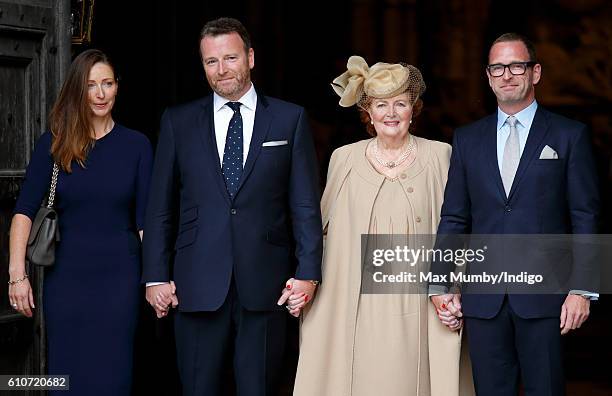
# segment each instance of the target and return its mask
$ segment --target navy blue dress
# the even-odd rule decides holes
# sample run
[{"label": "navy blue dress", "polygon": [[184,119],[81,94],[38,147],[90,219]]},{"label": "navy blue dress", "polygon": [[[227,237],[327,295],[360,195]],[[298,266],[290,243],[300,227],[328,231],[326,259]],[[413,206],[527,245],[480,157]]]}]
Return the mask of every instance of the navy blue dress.
[{"label": "navy blue dress", "polygon": [[[141,295],[140,280],[140,243],[137,232],[142,229],[152,162],[152,151],[149,140],[142,134],[117,124],[109,133],[97,141],[88,156],[84,169],[73,162],[71,175],[60,170],[56,194],[56,207],[58,211],[61,240],[57,248],[55,265],[45,271],[43,298],[47,332],[49,374],[70,374],[70,392],[58,392],[57,395],[130,395],[132,376],[133,346]],[[47,132],[39,139],[27,170],[23,186],[15,211],[33,219],[49,187],[53,162],[50,154],[51,134]]]}]

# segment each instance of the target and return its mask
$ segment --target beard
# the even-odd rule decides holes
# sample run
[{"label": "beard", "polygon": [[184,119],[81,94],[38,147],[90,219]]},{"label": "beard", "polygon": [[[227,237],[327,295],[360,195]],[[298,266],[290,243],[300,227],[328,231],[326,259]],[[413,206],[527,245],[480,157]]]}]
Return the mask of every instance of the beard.
[{"label": "beard", "polygon": [[216,76],[208,81],[214,91],[221,96],[228,99],[237,100],[237,95],[243,92],[250,82],[250,75],[249,71],[240,72],[230,70],[222,77]]}]

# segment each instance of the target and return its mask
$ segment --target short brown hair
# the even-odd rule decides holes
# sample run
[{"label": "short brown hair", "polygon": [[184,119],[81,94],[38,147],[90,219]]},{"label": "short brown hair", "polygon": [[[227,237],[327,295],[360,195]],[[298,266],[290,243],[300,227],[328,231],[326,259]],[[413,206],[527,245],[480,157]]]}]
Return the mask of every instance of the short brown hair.
[{"label": "short brown hair", "polygon": [[200,35],[200,41],[206,36],[210,36],[214,37],[235,32],[240,36],[244,44],[245,51],[248,52],[251,47],[251,41],[248,32],[244,26],[239,20],[233,18],[223,17],[207,22],[202,29]]},{"label": "short brown hair", "polygon": [[115,75],[114,67],[106,54],[96,49],[89,49],[78,55],[69,67],[65,81],[49,115],[49,123],[51,132],[53,136],[51,150],[54,160],[66,173],[71,173],[71,167],[72,161],[76,161],[80,166],[84,167],[87,156],[95,141],[91,119],[91,109],[89,105],[88,90],[88,82],[90,70],[97,63],[103,63],[112,68]]},{"label": "short brown hair", "polygon": [[[375,129],[371,122],[371,119],[368,112],[360,107],[358,107],[361,122],[366,126],[366,130],[369,135],[375,137],[377,134]],[[413,119],[418,116],[421,112],[423,107],[423,101],[419,97],[413,105],[412,116]],[[411,123],[409,127],[409,131],[414,131],[414,126],[413,128],[414,123]]]},{"label": "short brown hair", "polygon": [[529,61],[533,62],[537,62],[535,46],[528,38],[520,34],[511,32],[509,33],[505,33],[498,37],[492,44],[489,50],[490,55],[490,50],[495,44],[503,42],[512,42],[517,41],[522,42],[525,46],[528,52],[529,56]]}]

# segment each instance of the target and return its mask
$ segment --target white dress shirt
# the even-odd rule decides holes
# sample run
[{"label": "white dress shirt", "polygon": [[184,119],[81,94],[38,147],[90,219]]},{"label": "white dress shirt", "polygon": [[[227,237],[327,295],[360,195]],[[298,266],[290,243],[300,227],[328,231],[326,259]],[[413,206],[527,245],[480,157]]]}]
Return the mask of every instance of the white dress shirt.
[{"label": "white dress shirt", "polygon": [[[229,123],[233,115],[233,110],[225,104],[231,101],[222,97],[215,92],[213,95],[213,101],[214,123],[216,141],[219,155],[220,165],[222,162]],[[252,137],[257,103],[257,95],[252,83],[250,88],[237,102],[241,102],[240,111],[243,121],[243,167],[246,162]]]}]

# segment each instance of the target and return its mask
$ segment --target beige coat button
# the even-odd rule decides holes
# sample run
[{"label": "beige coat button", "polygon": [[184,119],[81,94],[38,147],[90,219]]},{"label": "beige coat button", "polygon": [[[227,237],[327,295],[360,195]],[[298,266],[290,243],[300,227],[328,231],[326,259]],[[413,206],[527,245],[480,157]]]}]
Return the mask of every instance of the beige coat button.
[{"label": "beige coat button", "polygon": [[401,179],[406,179],[407,177],[408,176],[404,173],[401,173],[400,176]]},{"label": "beige coat button", "polygon": [[421,222],[421,218],[417,216],[415,220],[418,224],[419,223]]},{"label": "beige coat button", "polygon": [[412,193],[414,191],[413,187],[408,187],[407,190],[408,193]]}]

